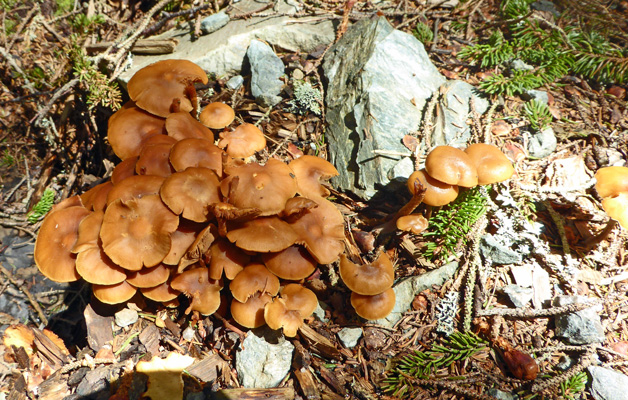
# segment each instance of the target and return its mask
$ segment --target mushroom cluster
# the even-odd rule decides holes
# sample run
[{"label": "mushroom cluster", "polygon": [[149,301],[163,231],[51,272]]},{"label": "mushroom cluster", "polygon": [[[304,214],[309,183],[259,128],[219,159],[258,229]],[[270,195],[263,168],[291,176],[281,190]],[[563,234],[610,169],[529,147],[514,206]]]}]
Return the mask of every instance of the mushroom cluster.
[{"label": "mushroom cluster", "polygon": [[[508,159],[496,146],[482,143],[477,143],[467,147],[464,151],[450,146],[437,146],[427,156],[425,163],[425,168],[414,172],[407,181],[409,191],[414,194],[417,187],[425,188],[423,203],[432,206],[442,206],[450,203],[458,197],[459,187],[471,188],[480,185],[486,185],[503,181],[508,179],[513,175],[514,171],[512,164]],[[418,180],[421,185],[414,184]]]},{"label": "mushroom cluster", "polygon": [[[206,73],[194,63],[182,60],[165,60],[148,66],[137,72],[127,84],[131,100],[109,118],[108,140],[121,162],[115,167],[110,180],[60,203],[44,220],[35,247],[35,261],[41,272],[50,279],[61,282],[83,279],[92,284],[94,296],[106,304],[124,303],[138,293],[157,302],[174,302],[182,292],[190,298],[188,313],[193,310],[205,315],[213,314],[225,298],[231,297],[231,315],[242,326],[251,328],[266,324],[291,336],[318,305],[316,295],[299,283],[315,271],[318,265],[337,261],[344,249],[344,219],[335,205],[326,199],[330,192],[320,182],[339,173],[330,163],[318,157],[305,155],[287,164],[271,157],[264,164],[249,160],[266,145],[265,137],[256,126],[244,123],[230,130],[235,111],[223,103],[211,103],[200,112],[200,122],[194,117],[198,102],[194,83],[208,83]],[[212,130],[219,130],[217,141]]]},{"label": "mushroom cluster", "polygon": [[616,220],[624,229],[628,229],[628,167],[614,166],[601,168],[595,173],[596,183],[596,189],[602,200],[602,207],[612,219]]}]

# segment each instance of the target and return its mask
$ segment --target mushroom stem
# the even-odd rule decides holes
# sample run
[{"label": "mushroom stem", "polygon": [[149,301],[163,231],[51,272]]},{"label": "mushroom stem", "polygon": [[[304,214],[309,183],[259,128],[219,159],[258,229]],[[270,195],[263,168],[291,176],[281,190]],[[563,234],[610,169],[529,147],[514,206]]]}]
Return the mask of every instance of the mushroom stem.
[{"label": "mushroom stem", "polygon": [[196,117],[198,114],[199,109],[198,105],[198,99],[196,89],[193,82],[189,82],[186,86],[184,90],[184,95],[190,100],[192,107],[192,114]]},{"label": "mushroom stem", "polygon": [[602,231],[596,235],[586,240],[583,245],[587,249],[591,249],[591,248],[607,238],[613,230],[617,224],[617,221],[613,219],[609,219],[608,223]]}]

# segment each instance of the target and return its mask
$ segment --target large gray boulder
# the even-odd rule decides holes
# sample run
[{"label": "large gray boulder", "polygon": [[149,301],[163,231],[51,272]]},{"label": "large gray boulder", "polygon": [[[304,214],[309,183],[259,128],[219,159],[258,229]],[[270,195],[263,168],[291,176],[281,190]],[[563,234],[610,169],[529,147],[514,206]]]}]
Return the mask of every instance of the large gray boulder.
[{"label": "large gray boulder", "polygon": [[430,61],[422,43],[411,35],[394,29],[385,17],[360,21],[347,30],[340,41],[330,48],[323,64],[324,73],[328,81],[326,96],[328,129],[326,135],[330,149],[330,158],[341,174],[331,182],[337,187],[354,193],[366,199],[372,197],[379,188],[388,185],[391,181],[407,178],[414,168],[412,160],[408,157],[377,154],[379,150],[390,153],[410,153],[402,144],[403,136],[419,129],[426,100],[446,81]]}]

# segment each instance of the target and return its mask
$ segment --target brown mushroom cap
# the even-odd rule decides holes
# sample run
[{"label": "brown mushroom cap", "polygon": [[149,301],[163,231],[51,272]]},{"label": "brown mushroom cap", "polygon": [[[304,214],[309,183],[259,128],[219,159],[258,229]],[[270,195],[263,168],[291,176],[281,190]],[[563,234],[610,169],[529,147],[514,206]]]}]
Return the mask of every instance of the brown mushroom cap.
[{"label": "brown mushroom cap", "polygon": [[374,295],[382,293],[391,287],[394,281],[394,268],[392,262],[385,252],[381,252],[376,260],[369,264],[359,265],[352,262],[343,254],[340,258],[339,273],[346,286],[353,292],[364,295]]},{"label": "brown mushroom cap", "polygon": [[139,175],[155,175],[165,177],[170,176],[174,171],[174,170],[169,161],[170,152],[176,141],[176,140],[168,136],[162,135],[160,137],[154,136],[147,141],[140,151],[139,157],[136,163],[136,173]]},{"label": "brown mushroom cap", "polygon": [[148,195],[139,199],[123,200],[117,200],[111,203],[106,209],[100,234],[104,251],[116,264],[128,270],[137,271],[144,267],[152,267],[161,262],[169,252],[171,245],[170,234],[176,230],[180,219],[164,205],[158,195]]},{"label": "brown mushroom cap", "polygon": [[172,269],[161,263],[153,267],[143,268],[138,271],[130,271],[126,280],[129,284],[138,288],[150,288],[155,287],[164,283],[168,280]]},{"label": "brown mushroom cap", "polygon": [[324,197],[329,196],[330,192],[321,184],[321,180],[326,180],[339,174],[336,168],[329,162],[319,157],[307,155],[304,155],[290,162],[289,166],[295,174],[299,193],[307,198]]},{"label": "brown mushroom cap", "polygon": [[316,202],[305,197],[300,196],[296,196],[287,200],[284,209],[280,214],[281,217],[288,218],[297,218],[301,216],[308,211],[319,206]]},{"label": "brown mushroom cap", "polygon": [[215,225],[211,224],[207,224],[199,233],[179,262],[177,271],[181,272],[189,266],[200,261],[209,250],[210,247],[217,235],[217,229]]},{"label": "brown mushroom cap", "polygon": [[424,231],[428,227],[429,223],[427,219],[421,215],[415,214],[400,217],[396,221],[396,225],[397,229],[407,232],[411,232],[416,235],[417,235]]},{"label": "brown mushroom cap", "polygon": [[225,240],[221,239],[222,240],[217,240],[210,246],[210,260],[209,273],[210,279],[220,279],[223,274],[223,270],[226,278],[232,280],[236,277],[239,272],[249,263],[251,257],[236,246]]},{"label": "brown mushroom cap", "polygon": [[258,292],[249,297],[246,302],[242,302],[235,300],[232,301],[230,307],[232,317],[236,322],[244,327],[252,329],[259,327],[265,324],[264,315],[264,311],[265,305],[271,301],[272,297],[266,293]]},{"label": "brown mushroom cap", "polygon": [[106,208],[108,196],[109,192],[112,190],[113,186],[112,181],[108,181],[97,185],[87,191],[80,196],[81,200],[83,206],[89,210],[102,211]]},{"label": "brown mushroom cap", "polygon": [[411,194],[414,194],[414,183],[416,179],[419,179],[422,185],[426,190],[423,202],[428,205],[437,207],[449,204],[457,198],[459,191],[458,186],[447,184],[433,178],[426,173],[424,169],[411,174],[407,182],[408,188]]},{"label": "brown mushroom cap", "polygon": [[624,229],[628,229],[628,192],[623,192],[618,195],[613,197],[608,197],[602,200],[602,205],[604,209],[610,218],[616,219]]},{"label": "brown mushroom cap", "polygon": [[233,298],[241,302],[246,302],[248,298],[257,292],[267,293],[272,296],[276,295],[280,286],[279,279],[262,264],[250,264],[237,274],[235,278],[229,283],[229,288],[233,296]]},{"label": "brown mushroom cap", "polygon": [[478,174],[474,164],[468,155],[462,150],[449,146],[436,146],[427,156],[425,163],[425,169],[431,177],[448,184],[466,187],[475,187],[478,183]]},{"label": "brown mushroom cap", "polygon": [[318,303],[316,296],[312,291],[297,284],[289,284],[284,287],[281,292],[281,296],[266,304],[264,312],[264,318],[268,326],[272,329],[278,329],[282,328],[285,335],[289,337],[296,337],[297,330],[303,324],[303,320],[313,313]]},{"label": "brown mushroom cap", "polygon": [[282,279],[291,280],[298,280],[305,279],[315,271],[317,263],[307,250],[300,246],[294,245],[278,252],[262,254],[262,259],[267,268],[275,275]]},{"label": "brown mushroom cap", "polygon": [[[281,161],[274,159],[269,159],[265,165],[255,163],[227,166],[224,172],[229,176],[220,183],[223,196],[228,196],[230,203],[240,208],[257,208],[265,215],[277,214],[283,210],[288,199],[293,198],[297,190],[297,184],[291,169]],[[236,185],[231,182],[235,179],[239,180]]]},{"label": "brown mushroom cap", "polygon": [[391,288],[382,293],[374,296],[363,295],[353,292],[351,295],[351,303],[358,315],[363,318],[369,320],[375,320],[384,318],[394,309],[396,298],[394,290]]},{"label": "brown mushroom cap", "polygon": [[110,144],[115,154],[122,160],[138,156],[141,149],[145,141],[150,137],[157,134],[165,134],[165,121],[164,119],[149,113],[133,105],[128,107],[124,107],[114,113],[109,119],[107,136]]},{"label": "brown mushroom cap", "polygon": [[171,248],[168,254],[162,262],[168,265],[178,265],[181,259],[194,242],[199,232],[203,229],[203,225],[182,219],[179,224],[176,231],[171,234]]},{"label": "brown mushroom cap", "polygon": [[595,187],[599,195],[603,198],[617,196],[621,193],[628,193],[628,167],[613,166],[601,168],[596,172],[595,177],[597,181]]},{"label": "brown mushroom cap", "polygon": [[114,285],[92,285],[92,291],[95,297],[102,302],[108,304],[118,304],[129,300],[137,293],[137,289],[125,281]]},{"label": "brown mushroom cap", "polygon": [[161,302],[168,302],[173,300],[177,298],[180,292],[176,290],[171,287],[170,283],[166,282],[155,287],[149,288],[141,288],[140,290],[143,295],[147,298],[154,301]]},{"label": "brown mushroom cap", "polygon": [[319,264],[327,264],[336,261],[344,250],[344,218],[334,204],[323,198],[319,198],[314,201],[319,205],[309,210],[299,217],[295,219],[290,218],[289,223],[292,228],[297,234],[296,244],[302,244]]},{"label": "brown mushroom cap", "polygon": [[56,210],[45,217],[36,240],[34,254],[35,263],[43,275],[52,280],[58,282],[69,282],[79,280],[80,276],[76,270],[75,265],[76,256],[71,251],[78,237],[78,233],[80,222],[91,213],[85,207],[77,206],[72,206],[65,208]]},{"label": "brown mushroom cap", "polygon": [[162,200],[175,214],[180,215],[184,218],[197,222],[206,222],[208,219],[208,205],[221,201],[220,194],[220,182],[214,171],[206,168],[200,168],[190,167],[183,171],[174,173],[165,180],[160,190],[160,195]]},{"label": "brown mushroom cap", "polygon": [[274,216],[272,217],[262,217],[241,221],[234,221],[229,223],[228,228],[227,238],[238,247],[245,250],[264,253],[267,252],[278,252],[294,244],[299,236],[291,226],[286,222]]},{"label": "brown mushroom cap", "polygon": [[220,292],[222,285],[220,281],[209,280],[208,271],[206,268],[197,268],[185,271],[172,280],[171,285],[174,289],[182,292],[191,298],[190,305],[186,311],[186,314],[193,310],[197,311],[204,315],[209,315],[214,313],[220,306]]},{"label": "brown mushroom cap", "polygon": [[169,115],[166,119],[165,126],[168,136],[172,137],[178,141],[188,138],[192,138],[205,139],[211,142],[214,142],[214,135],[208,128],[195,119],[187,112],[177,112]]},{"label": "brown mushroom cap", "polygon": [[223,129],[233,122],[235,115],[233,108],[226,104],[219,102],[211,102],[201,112],[199,116],[200,122],[205,126],[212,129]]},{"label": "brown mushroom cap", "polygon": [[135,169],[137,161],[139,156],[127,158],[116,165],[113,170],[111,177],[111,182],[115,185],[119,184],[122,181],[127,178],[135,175]]},{"label": "brown mushroom cap", "polygon": [[170,154],[170,163],[176,171],[182,171],[190,167],[204,167],[213,170],[220,178],[222,175],[222,150],[209,141],[204,139],[192,139],[184,139],[175,144],[172,148]]},{"label": "brown mushroom cap", "polygon": [[252,156],[266,147],[266,140],[261,130],[253,124],[246,123],[239,125],[234,131],[225,131],[220,133],[220,139],[218,143],[219,148],[225,149],[225,151],[228,155],[235,158],[246,158]]},{"label": "brown mushroom cap", "polygon": [[115,185],[113,187],[108,193],[107,200],[107,205],[119,199],[125,201],[137,198],[141,198],[148,195],[158,195],[165,178],[157,175],[135,175],[127,178]]},{"label": "brown mushroom cap", "polygon": [[206,74],[198,65],[186,60],[176,60],[172,59],[159,61],[137,71],[129,81],[127,87],[130,98],[135,102],[137,106],[151,113],[165,118],[170,114],[173,101],[180,101],[179,108],[182,111],[191,112],[193,108],[189,93],[189,89],[194,87],[194,83],[199,82],[205,84],[209,81]]},{"label": "brown mushroom cap", "polygon": [[481,143],[477,143],[469,146],[463,151],[468,154],[476,168],[478,176],[478,185],[485,185],[504,181],[510,178],[514,172],[514,168],[506,156],[495,145]]}]

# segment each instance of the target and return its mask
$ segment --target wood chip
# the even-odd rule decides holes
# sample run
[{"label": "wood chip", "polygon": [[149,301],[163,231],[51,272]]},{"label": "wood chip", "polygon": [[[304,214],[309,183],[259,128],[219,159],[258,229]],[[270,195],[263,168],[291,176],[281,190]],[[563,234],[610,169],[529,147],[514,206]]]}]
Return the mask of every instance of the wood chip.
[{"label": "wood chip", "polygon": [[299,330],[302,337],[307,340],[307,341],[310,346],[311,351],[327,358],[341,360],[341,353],[330,340],[321,335],[313,329],[307,325],[303,325]]},{"label": "wood chip", "polygon": [[59,367],[63,365],[69,361],[63,350],[58,346],[47,336],[37,329],[32,329],[35,336],[34,343],[36,348],[41,355],[49,362],[52,367]]},{"label": "wood chip", "polygon": [[112,316],[108,317],[101,316],[94,311],[90,304],[88,304],[84,312],[84,316],[87,328],[87,341],[90,348],[96,352],[100,350],[107,343],[111,344],[113,341],[113,335],[112,324],[114,319]]},{"label": "wood chip", "polygon": [[291,388],[282,388],[260,389],[246,389],[224,389],[217,392],[212,396],[216,400],[261,400],[259,399],[268,400],[293,400],[295,397],[295,391]]},{"label": "wood chip", "polygon": [[212,382],[216,380],[220,371],[228,364],[217,354],[212,354],[198,362],[196,362],[191,366],[186,369],[187,373],[204,382]]},{"label": "wood chip", "polygon": [[159,330],[156,325],[151,323],[143,329],[139,336],[139,340],[145,347],[147,351],[156,356],[159,352],[160,342],[160,334]]},{"label": "wood chip", "polygon": [[317,399],[321,399],[321,397],[315,381],[314,375],[312,373],[309,368],[301,368],[299,369],[294,369],[293,372],[299,384],[302,393],[305,399],[309,399],[312,400]]}]

